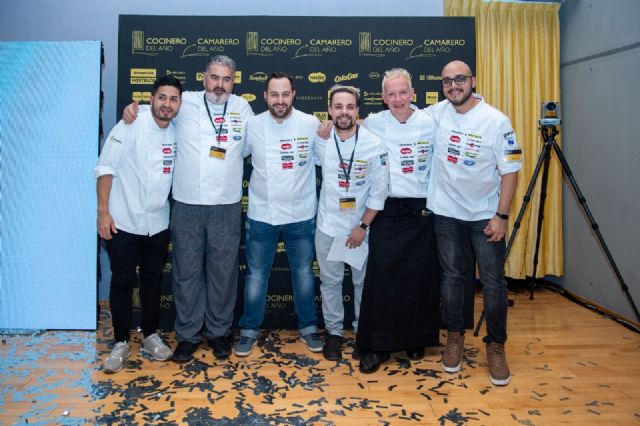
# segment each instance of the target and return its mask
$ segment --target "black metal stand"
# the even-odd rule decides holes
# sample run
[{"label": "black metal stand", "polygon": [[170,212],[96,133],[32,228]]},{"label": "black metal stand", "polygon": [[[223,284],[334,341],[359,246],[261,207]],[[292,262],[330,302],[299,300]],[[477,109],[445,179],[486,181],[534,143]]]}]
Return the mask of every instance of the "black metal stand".
[{"label": "black metal stand", "polygon": [[[549,167],[552,147],[560,161],[564,172],[572,187],[594,231],[612,269],[635,314],[637,320],[640,321],[640,314],[630,294],[627,286],[615,262],[586,202],[585,198],[581,192],[565,157],[562,151],[555,141],[555,136],[559,133],[555,125],[542,125],[540,129],[544,144],[525,195],[505,251],[505,261],[508,256],[513,242],[521,225],[521,221],[537,180],[540,170],[544,162],[537,227],[535,248],[533,262],[533,270],[531,278],[530,299],[533,300],[533,288],[535,284],[540,242],[540,238],[544,216],[544,209],[547,193],[546,189],[548,181]],[[483,309],[473,335],[478,336],[484,317]]]}]

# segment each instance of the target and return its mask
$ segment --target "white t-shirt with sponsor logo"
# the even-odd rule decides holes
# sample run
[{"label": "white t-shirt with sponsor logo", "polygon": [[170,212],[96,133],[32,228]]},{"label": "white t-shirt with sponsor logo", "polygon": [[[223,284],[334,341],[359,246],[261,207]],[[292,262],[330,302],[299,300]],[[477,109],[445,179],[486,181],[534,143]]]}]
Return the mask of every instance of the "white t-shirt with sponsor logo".
[{"label": "white t-shirt with sponsor logo", "polygon": [[[239,202],[242,197],[244,127],[247,119],[254,115],[247,101],[233,94],[229,97],[225,112],[224,105],[215,105],[207,101],[211,119],[204,102],[204,91],[183,92],[180,112],[174,120],[178,150],[176,157],[175,172],[172,195],[175,200],[188,204],[199,205],[225,205]],[[224,159],[213,157],[211,147],[219,147],[226,150]]]},{"label": "white t-shirt with sponsor logo", "polygon": [[405,123],[399,122],[389,110],[369,115],[364,122],[365,127],[380,137],[386,146],[388,154],[389,174],[389,196],[404,198],[426,198],[427,194],[432,162],[436,126],[432,117],[412,105],[413,113]]},{"label": "white t-shirt with sponsor logo", "polygon": [[154,120],[150,109],[140,112],[138,119],[128,126],[122,121],[118,122],[108,135],[94,171],[95,177],[112,174],[113,178],[109,199],[109,211],[117,228],[126,232],[139,235],[154,235],[168,228],[169,220],[169,208],[168,197],[171,187],[176,147],[175,140],[175,130],[171,122],[167,128],[160,128]]},{"label": "white t-shirt with sponsor logo", "polygon": [[312,219],[316,213],[316,176],[313,156],[315,135],[320,122],[316,117],[293,109],[291,116],[282,123],[277,123],[268,110],[249,119],[246,125],[246,145],[244,151],[244,157],[251,155],[253,168],[249,185],[249,195],[248,218],[273,225],[294,223]]},{"label": "white t-shirt with sponsor logo", "polygon": [[[386,148],[380,138],[361,126],[357,133],[357,144],[355,135],[343,142],[332,129],[329,139],[325,140],[318,137],[316,141],[316,156],[322,168],[323,179],[318,209],[317,228],[322,232],[332,237],[340,235],[349,235],[361,218],[366,208],[382,211],[388,192],[388,173]],[[347,172],[353,152],[353,159],[347,183]],[[340,156],[336,147],[336,139],[340,150]]]},{"label": "white t-shirt with sponsor logo", "polygon": [[508,117],[498,110],[487,104],[481,96],[473,94],[481,101],[465,114],[458,114],[451,103],[446,100],[430,107],[425,111],[435,119],[437,126],[434,161],[427,202],[427,206],[437,214],[462,220],[471,221],[488,219],[494,216],[498,206],[501,175],[520,171],[522,152],[517,143],[513,128]]}]

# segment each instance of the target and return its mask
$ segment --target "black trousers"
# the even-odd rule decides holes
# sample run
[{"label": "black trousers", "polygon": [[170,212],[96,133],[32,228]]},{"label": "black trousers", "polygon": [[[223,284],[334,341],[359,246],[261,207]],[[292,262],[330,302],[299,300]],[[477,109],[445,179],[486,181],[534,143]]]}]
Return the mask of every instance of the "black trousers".
[{"label": "black trousers", "polygon": [[112,274],[109,297],[115,341],[128,341],[131,329],[132,289],[138,285],[138,275],[135,270],[139,264],[140,297],[142,312],[142,327],[144,338],[156,332],[158,323],[161,285],[162,269],[167,257],[167,247],[169,240],[169,229],[152,236],[138,235],[118,230],[118,234],[113,234],[112,239],[105,241],[110,260],[110,268]]}]

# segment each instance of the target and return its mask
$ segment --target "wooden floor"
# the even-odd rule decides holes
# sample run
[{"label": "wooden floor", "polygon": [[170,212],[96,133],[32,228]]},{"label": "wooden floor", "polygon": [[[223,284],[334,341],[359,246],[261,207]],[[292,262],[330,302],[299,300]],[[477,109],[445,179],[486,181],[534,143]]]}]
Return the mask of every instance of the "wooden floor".
[{"label": "wooden floor", "polygon": [[374,375],[362,375],[349,355],[343,362],[328,362],[319,354],[308,353],[292,331],[264,333],[252,355],[242,360],[233,356],[225,362],[216,361],[207,347],[203,345],[196,353],[196,360],[185,365],[151,361],[139,356],[136,343],[126,369],[113,375],[103,374],[101,365],[111,338],[107,317],[98,332],[41,332],[19,335],[4,332],[0,349],[0,424],[70,425],[93,424],[118,425],[261,425],[265,424],[316,425],[402,425],[421,424],[536,425],[579,424],[640,425],[640,336],[612,321],[571,302],[552,292],[541,290],[532,302],[520,295],[509,312],[509,337],[507,353],[513,377],[512,383],[505,387],[494,387],[489,383],[482,341],[467,333],[464,367],[459,374],[451,375],[440,372],[439,361],[441,348],[432,348],[424,360],[411,363],[399,352]]}]

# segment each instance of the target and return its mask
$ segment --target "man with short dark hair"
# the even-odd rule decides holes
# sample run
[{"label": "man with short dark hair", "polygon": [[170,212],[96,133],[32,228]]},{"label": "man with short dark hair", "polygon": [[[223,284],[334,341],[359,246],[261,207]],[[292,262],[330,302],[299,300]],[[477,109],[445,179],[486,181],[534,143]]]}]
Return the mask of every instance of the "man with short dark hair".
[{"label": "man with short dark hair", "polygon": [[[209,59],[203,77],[204,91],[184,93],[182,111],[175,123],[178,149],[176,156],[175,171],[172,194],[174,201],[171,223],[173,254],[173,292],[176,310],[175,327],[178,344],[172,359],[177,362],[189,361],[201,342],[200,330],[204,327],[204,334],[217,359],[226,359],[230,354],[230,337],[237,292],[238,270],[238,255],[241,233],[241,202],[242,192],[244,132],[246,120],[254,114],[246,100],[233,94],[236,65],[232,59],[222,54]],[[135,117],[133,103],[125,111],[125,119]]]},{"label": "man with short dark hair", "polygon": [[114,373],[122,369],[130,353],[129,342],[131,324],[132,290],[139,283],[135,268],[139,265],[139,278],[143,337],[140,350],[157,360],[164,361],[172,357],[172,351],[163,341],[157,332],[159,313],[161,278],[169,240],[169,204],[168,199],[174,168],[175,144],[175,132],[171,121],[179,111],[181,104],[182,85],[175,77],[165,76],[155,82],[150,100],[150,108],[142,113],[135,123],[128,125],[121,121],[109,133],[93,173],[97,176],[98,214],[98,233],[105,239],[111,267],[110,304],[115,340],[111,352],[104,362],[104,372]]},{"label": "man with short dark hair", "polygon": [[521,167],[521,150],[518,146],[512,126],[507,116],[486,103],[482,97],[473,93],[476,81],[469,66],[461,61],[453,61],[446,65],[442,72],[443,93],[447,99],[426,110],[436,119],[437,127],[432,180],[427,197],[427,206],[436,214],[435,223],[439,259],[442,269],[441,290],[444,326],[448,329],[447,345],[441,361],[444,372],[453,373],[460,371],[464,346],[463,293],[466,266],[471,260],[471,249],[475,255],[483,288],[483,298],[487,329],[486,343],[490,380],[494,385],[506,385],[512,380],[503,347],[507,337],[506,325],[507,315],[507,287],[504,275],[505,236],[508,216],[517,181],[517,174]]},{"label": "man with short dark hair", "polygon": [[[368,235],[367,229],[384,205],[387,194],[388,171],[384,146],[379,138],[357,124],[359,109],[360,92],[356,87],[337,85],[330,90],[328,111],[332,119],[333,127],[328,140],[318,140],[316,144],[316,160],[322,167],[323,178],[318,211],[315,244],[321,282],[322,308],[327,336],[323,351],[324,358],[334,361],[342,359],[341,347],[344,327],[343,284],[345,261],[328,260],[328,255],[337,237],[347,237],[345,244],[351,250],[362,245]],[[361,268],[351,267],[355,319],[352,326],[357,333],[361,298],[367,263],[366,258]]]},{"label": "man with short dark hair", "polygon": [[291,271],[293,293],[300,337],[312,352],[322,351],[323,343],[318,334],[315,300],[315,279],[313,273],[315,215],[316,211],[316,189],[315,168],[313,160],[314,138],[319,122],[314,116],[300,112],[293,107],[295,92],[291,78],[286,73],[275,72],[267,80],[264,95],[268,110],[247,120],[245,156],[251,155],[253,168],[249,186],[249,203],[246,225],[246,248],[247,274],[245,280],[243,315],[240,319],[240,338],[234,349],[236,356],[248,356],[256,343],[264,316],[269,277],[280,235],[282,233]]}]

